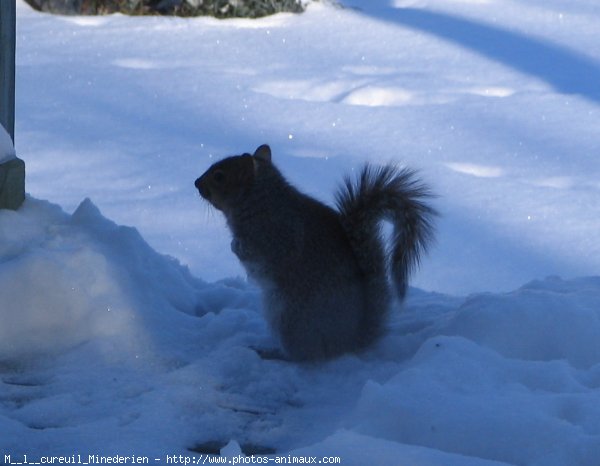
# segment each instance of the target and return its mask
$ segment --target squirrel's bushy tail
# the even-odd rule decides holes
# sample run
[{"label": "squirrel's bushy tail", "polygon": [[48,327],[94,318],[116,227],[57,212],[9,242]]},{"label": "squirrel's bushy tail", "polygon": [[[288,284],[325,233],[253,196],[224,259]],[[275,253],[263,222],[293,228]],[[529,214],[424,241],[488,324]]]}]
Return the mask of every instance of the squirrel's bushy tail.
[{"label": "squirrel's bushy tail", "polygon": [[[367,303],[378,303],[367,311],[371,315],[365,317],[372,322],[366,326],[376,327],[381,325],[383,320],[381,313],[385,312],[390,298],[388,288],[388,269],[391,274],[398,296],[402,299],[405,295],[410,274],[419,263],[421,255],[426,251],[433,238],[433,219],[438,213],[425,202],[433,196],[429,190],[417,177],[415,171],[390,165],[376,167],[366,164],[355,181],[347,177],[336,198],[341,220],[367,281]],[[390,248],[386,248],[383,242],[381,228],[381,220],[388,220],[394,226]],[[373,332],[378,333],[380,329],[374,328]]]}]

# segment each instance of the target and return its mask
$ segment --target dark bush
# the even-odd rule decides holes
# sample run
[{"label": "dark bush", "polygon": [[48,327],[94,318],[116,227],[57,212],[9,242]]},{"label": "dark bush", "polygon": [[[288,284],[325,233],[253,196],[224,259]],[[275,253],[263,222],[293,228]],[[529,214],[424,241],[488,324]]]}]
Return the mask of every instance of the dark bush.
[{"label": "dark bush", "polygon": [[133,15],[143,15],[156,14],[186,16],[193,16],[208,15],[220,18],[240,17],[255,18],[281,12],[303,12],[302,0],[26,0],[32,7],[38,10],[62,14],[83,14],[88,15],[107,14],[117,12]]}]

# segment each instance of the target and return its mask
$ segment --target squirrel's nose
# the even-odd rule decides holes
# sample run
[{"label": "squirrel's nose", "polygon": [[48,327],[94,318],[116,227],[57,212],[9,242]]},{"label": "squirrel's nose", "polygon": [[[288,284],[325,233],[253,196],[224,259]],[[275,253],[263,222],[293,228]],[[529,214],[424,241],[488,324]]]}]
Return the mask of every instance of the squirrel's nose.
[{"label": "squirrel's nose", "polygon": [[195,186],[198,190],[200,195],[207,200],[210,199],[210,193],[209,189],[205,187],[202,181],[201,177],[195,180]]}]

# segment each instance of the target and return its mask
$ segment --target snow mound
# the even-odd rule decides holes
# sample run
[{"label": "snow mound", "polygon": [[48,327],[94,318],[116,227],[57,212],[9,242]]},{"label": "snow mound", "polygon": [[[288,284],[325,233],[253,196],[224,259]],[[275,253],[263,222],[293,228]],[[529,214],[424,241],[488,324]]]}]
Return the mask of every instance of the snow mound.
[{"label": "snow mound", "polygon": [[0,211],[0,319],[0,406],[1,454],[34,460],[51,455],[145,455],[166,460],[166,455],[181,455],[201,461],[207,454],[315,457],[340,457],[344,464],[411,464],[487,466],[505,464],[552,465],[595,465],[600,454],[600,348],[596,337],[600,331],[600,277],[566,281],[555,277],[530,283],[511,293],[454,297],[412,289],[402,312],[393,311],[389,333],[371,350],[320,364],[298,365],[279,360],[262,360],[252,348],[273,345],[260,311],[259,293],[237,278],[207,285],[173,259],[153,251],[134,228],[120,226],[105,218],[89,199],[84,201],[71,216],[48,202],[28,198],[19,212]]},{"label": "snow mound", "polygon": [[600,278],[596,277],[576,280],[566,282],[556,277],[551,277],[543,281],[535,281],[514,292],[502,295],[481,295],[467,299],[456,316],[445,330],[448,334],[464,336],[481,345],[490,348],[508,358],[536,361],[564,360],[576,369],[589,369],[600,362],[600,312]]},{"label": "snow mound", "polygon": [[104,218],[89,200],[84,201],[71,217],[57,207],[41,201],[29,199],[19,212],[0,211],[0,233],[3,239],[0,245],[0,284],[4,302],[0,311],[0,317],[4,323],[0,330],[0,359],[37,355],[64,350],[97,337],[112,336],[132,344],[141,336],[135,322],[141,318],[136,312],[147,301],[155,304],[149,309],[175,308],[188,313],[195,313],[196,293],[202,284],[174,261],[152,251],[133,228],[120,227]]}]

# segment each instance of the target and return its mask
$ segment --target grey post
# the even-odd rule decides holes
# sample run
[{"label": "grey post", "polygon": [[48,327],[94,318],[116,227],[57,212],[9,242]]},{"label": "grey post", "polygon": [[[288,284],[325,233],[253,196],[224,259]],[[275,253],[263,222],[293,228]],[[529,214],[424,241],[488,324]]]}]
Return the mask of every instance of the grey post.
[{"label": "grey post", "polygon": [[[15,100],[15,61],[16,39],[16,0],[0,0],[0,122],[14,142]],[[10,209],[15,210],[19,208],[25,199],[25,167],[22,160],[16,158],[0,164],[0,209]]]}]

